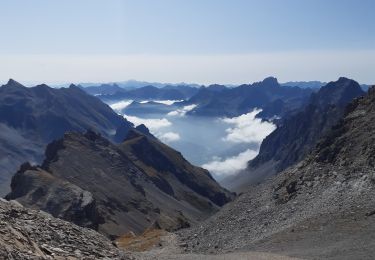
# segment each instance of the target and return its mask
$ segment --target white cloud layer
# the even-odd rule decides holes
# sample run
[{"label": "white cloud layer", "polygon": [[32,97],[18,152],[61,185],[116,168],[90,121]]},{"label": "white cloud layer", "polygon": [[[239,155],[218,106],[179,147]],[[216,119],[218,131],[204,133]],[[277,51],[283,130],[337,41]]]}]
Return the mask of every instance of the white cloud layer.
[{"label": "white cloud layer", "polygon": [[166,132],[168,133],[158,134],[157,137],[162,141],[168,143],[174,142],[180,140],[181,138],[179,134],[174,132]]},{"label": "white cloud layer", "polygon": [[185,106],[181,108],[174,111],[169,112],[167,115],[170,116],[185,116],[187,112],[188,112],[192,110],[196,107],[198,106],[194,104],[191,105]]},{"label": "white cloud layer", "polygon": [[184,100],[155,100],[154,102],[163,104],[167,105],[171,105],[175,103],[176,102],[180,102]]},{"label": "white cloud layer", "polygon": [[135,116],[123,115],[127,120],[131,122],[136,126],[143,124],[152,132],[150,133],[156,134],[159,129],[171,126],[172,124],[170,121],[165,118],[157,119],[150,119],[140,118]]},{"label": "white cloud layer", "polygon": [[259,143],[269,134],[276,129],[275,125],[271,123],[266,121],[262,122],[262,120],[255,117],[262,110],[255,109],[251,112],[237,117],[231,118],[225,118],[221,119],[223,122],[234,125],[233,127],[226,129],[227,136],[222,139],[225,141],[236,143]]},{"label": "white cloud layer", "polygon": [[176,102],[181,102],[184,100],[155,100],[149,101],[151,100],[144,100],[146,101],[141,101],[138,103],[145,104],[151,102],[159,103],[162,104],[167,105],[171,105],[175,103]]},{"label": "white cloud layer", "polygon": [[220,178],[233,175],[246,168],[247,166],[247,162],[255,157],[258,153],[258,152],[253,150],[247,149],[247,150],[235,156],[224,159],[218,158],[214,158],[214,160],[208,163],[202,165],[202,167],[210,171],[211,173]]},{"label": "white cloud layer", "polygon": [[168,143],[179,141],[181,138],[179,134],[175,132],[164,132],[167,130],[163,128],[171,127],[172,123],[170,121],[165,118],[157,119],[147,119],[134,116],[124,115],[123,115],[127,120],[131,122],[136,126],[143,124],[150,130],[150,132],[163,142]]},{"label": "white cloud layer", "polygon": [[117,102],[110,105],[110,106],[114,111],[119,112],[123,109],[130,105],[132,102],[132,100],[126,100],[118,102]]}]

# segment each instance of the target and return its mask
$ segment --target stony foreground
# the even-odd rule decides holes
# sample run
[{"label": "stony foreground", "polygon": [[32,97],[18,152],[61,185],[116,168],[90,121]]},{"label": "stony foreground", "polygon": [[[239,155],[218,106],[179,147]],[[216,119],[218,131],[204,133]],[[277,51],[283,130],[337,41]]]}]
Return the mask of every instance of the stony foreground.
[{"label": "stony foreground", "polygon": [[52,217],[48,214],[41,211],[30,210],[23,207],[16,202],[12,201],[8,202],[2,199],[0,201],[0,259],[84,259],[129,259],[106,238],[93,230],[82,228],[68,222],[58,219]]}]

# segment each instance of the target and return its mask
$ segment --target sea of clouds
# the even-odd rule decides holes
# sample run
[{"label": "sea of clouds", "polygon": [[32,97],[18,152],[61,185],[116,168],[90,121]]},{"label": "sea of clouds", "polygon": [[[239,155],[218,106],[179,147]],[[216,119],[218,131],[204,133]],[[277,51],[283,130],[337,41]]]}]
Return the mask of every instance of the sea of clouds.
[{"label": "sea of clouds", "polygon": [[[261,110],[256,108],[248,113],[236,117],[214,118],[200,118],[186,114],[197,107],[195,104],[181,107],[165,114],[152,115],[133,115],[125,114],[120,112],[133,101],[125,100],[110,105],[113,109],[122,115],[136,126],[143,124],[147,126],[152,134],[164,142],[181,152],[190,161],[208,170],[219,180],[232,175],[236,174],[247,167],[248,161],[252,159],[257,155],[262,140],[273,131],[277,127],[272,123],[255,117]],[[172,105],[178,100],[166,100],[164,101],[153,101],[167,105]],[[146,103],[150,101],[142,101],[139,103]]]},{"label": "sea of clouds", "polygon": [[259,109],[254,109],[254,110],[246,114],[231,118],[222,118],[221,121],[230,125],[225,131],[226,135],[221,139],[226,142],[237,143],[249,143],[256,144],[258,149],[248,149],[238,154],[226,158],[214,157],[213,160],[202,165],[203,168],[205,168],[216,175],[216,177],[222,178],[236,174],[247,167],[247,163],[257,155],[261,143],[263,139],[276,129],[276,126],[270,122],[263,121],[255,116],[262,111]]}]

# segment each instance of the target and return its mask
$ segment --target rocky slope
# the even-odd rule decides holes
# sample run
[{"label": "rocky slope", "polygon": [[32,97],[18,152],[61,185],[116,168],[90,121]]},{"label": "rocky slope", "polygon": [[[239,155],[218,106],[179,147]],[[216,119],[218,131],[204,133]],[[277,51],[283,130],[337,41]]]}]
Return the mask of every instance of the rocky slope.
[{"label": "rocky slope", "polygon": [[31,88],[27,88],[12,79],[8,83],[0,88],[0,161],[1,165],[0,172],[0,195],[5,195],[9,190],[9,185],[11,176],[22,162],[29,161],[35,163],[40,163],[43,159],[43,155],[45,147],[48,143],[57,138],[61,138],[66,131],[85,131],[88,129],[93,129],[113,141],[122,141],[133,125],[120,116],[113,112],[111,108],[96,98],[87,94],[79,88],[72,85],[68,88],[56,89],[51,88],[45,85],[41,85]]},{"label": "rocky slope", "polygon": [[92,230],[79,227],[73,224],[53,217],[45,212],[32,210],[23,207],[18,203],[11,201],[10,203],[0,198],[0,258],[21,260],[26,259],[129,259],[126,255],[115,247],[107,238]]},{"label": "rocky slope", "polygon": [[296,87],[288,87],[280,86],[276,78],[270,77],[250,85],[245,84],[234,88],[226,88],[222,86],[216,85],[206,88],[201,88],[198,93],[190,98],[184,105],[189,104],[194,104],[198,106],[188,114],[204,116],[225,116],[232,117],[247,113],[256,108],[263,109],[263,113],[258,116],[265,119],[270,119],[276,116],[284,116],[287,112],[298,108],[307,101],[308,97],[312,93],[312,89],[303,89]]},{"label": "rocky slope", "polygon": [[235,250],[250,250],[271,252],[311,259],[372,259],[375,252],[374,242],[375,220],[375,172],[374,168],[375,130],[375,88],[371,88],[366,96],[354,100],[348,107],[342,120],[323,139],[314,151],[301,162],[259,185],[251,187],[232,203],[228,204],[218,213],[198,227],[180,233],[182,244],[186,251],[219,253]]},{"label": "rocky slope", "polygon": [[304,158],[315,146],[321,137],[325,135],[339,120],[343,115],[346,105],[355,98],[364,94],[359,84],[352,80],[345,78],[341,78],[337,81],[328,83],[317,92],[312,94],[308,103],[297,112],[281,120],[277,129],[263,140],[259,153],[249,164],[248,169],[235,178],[227,181],[229,187],[235,190],[240,190],[245,189],[250,184],[262,181],[263,179],[283,170]]},{"label": "rocky slope", "polygon": [[25,206],[46,211],[57,217],[71,221],[79,225],[92,228],[112,238],[122,235],[130,231],[140,233],[150,227],[159,227],[170,230],[186,227],[195,222],[206,218],[231,199],[233,195],[219,186],[206,170],[191,165],[179,153],[150,136],[146,136],[135,130],[131,130],[125,142],[115,145],[99,135],[89,130],[86,134],[72,133],[65,134],[63,139],[52,142],[46,149],[46,158],[41,166],[23,165],[12,179],[12,192],[7,195],[6,199],[15,199]]}]

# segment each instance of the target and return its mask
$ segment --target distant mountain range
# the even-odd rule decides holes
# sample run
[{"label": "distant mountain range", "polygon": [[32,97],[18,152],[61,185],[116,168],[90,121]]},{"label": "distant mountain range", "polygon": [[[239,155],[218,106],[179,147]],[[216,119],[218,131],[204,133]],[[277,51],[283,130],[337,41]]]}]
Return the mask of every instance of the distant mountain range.
[{"label": "distant mountain range", "polygon": [[[205,86],[182,84],[167,85],[159,84],[150,85],[136,84],[132,88],[122,86],[118,83],[95,85],[82,87],[87,93],[97,96],[105,102],[114,102],[122,100],[133,100],[137,101],[152,100],[185,100],[176,106],[197,105],[196,108],[188,112],[187,115],[220,117],[224,116],[231,117],[238,116],[249,112],[255,108],[261,108],[262,112],[257,117],[268,120],[273,120],[283,117],[293,111],[304,105],[307,101],[311,93],[318,90],[327,83],[316,81],[293,81],[279,84],[276,78],[270,77],[262,81],[251,84],[245,84],[238,86],[228,86],[216,84]],[[144,111],[149,110],[150,104],[137,104],[136,111]],[[165,110],[159,105],[155,103],[155,108],[160,111]],[[361,85],[362,90],[367,91],[369,85]],[[133,110],[130,106],[128,109]]]},{"label": "distant mountain range", "polygon": [[233,88],[226,88],[225,86],[215,85],[204,88],[200,88],[198,93],[182,104],[184,105],[195,104],[198,106],[187,114],[193,115],[222,117],[221,116],[233,117],[248,113],[256,108],[263,110],[259,117],[266,119],[270,119],[276,117],[282,117],[287,113],[299,107],[307,101],[313,90],[309,89],[302,89],[298,87],[288,87],[280,86],[276,78],[270,77],[250,85],[243,85]]},{"label": "distant mountain range", "polygon": [[[156,87],[152,85],[149,85],[136,88],[123,88],[118,83],[81,87],[85,92],[98,97],[102,100],[108,103],[117,102],[123,100],[134,100],[135,102],[125,108],[123,112],[129,114],[138,115],[148,111],[150,114],[159,112],[166,113],[188,105],[195,105],[196,107],[187,113],[188,115],[199,116],[222,117],[233,117],[245,114],[256,108],[263,110],[256,116],[266,120],[273,120],[281,118],[304,105],[308,100],[311,93],[318,90],[323,83],[317,81],[311,82],[291,82],[279,84],[276,78],[270,77],[260,82],[238,86],[228,86],[216,84],[198,87],[189,85],[169,85]],[[184,101],[175,104],[174,107],[156,103],[138,103],[147,100],[153,101],[162,100],[169,100]]]},{"label": "distant mountain range", "polygon": [[303,159],[315,146],[322,136],[329,132],[334,125],[338,122],[344,113],[346,106],[355,98],[361,96],[365,93],[357,82],[346,78],[340,78],[338,81],[329,83],[321,88],[318,92],[312,93],[308,103],[299,110],[290,115],[285,116],[281,121],[277,129],[263,140],[259,153],[249,164],[248,169],[237,176],[226,180],[226,185],[235,190],[241,190],[245,189],[251,184],[257,183],[274,174],[281,171]]},{"label": "distant mountain range", "polygon": [[[76,85],[86,88],[90,88],[94,89],[94,87],[98,87],[97,89],[101,89],[99,87],[104,86],[110,88],[112,86],[116,86],[122,89],[126,89],[128,90],[145,87],[146,86],[153,86],[157,88],[162,88],[168,86],[174,87],[179,86],[199,88],[205,85],[200,84],[190,83],[168,83],[152,82],[132,80],[115,82],[101,83],[79,83]],[[289,82],[280,83],[281,86],[283,86],[317,89],[327,84],[327,82],[315,81],[287,81]],[[70,82],[69,84],[59,84],[51,85],[51,87],[56,88],[65,88],[71,86]],[[366,91],[372,85],[365,84],[361,84],[361,87]],[[238,84],[225,84],[226,87],[231,88],[238,87]],[[103,90],[105,93],[106,91],[104,88]]]},{"label": "distant mountain range", "polygon": [[140,100],[138,101],[147,100],[183,100],[188,99],[198,92],[198,89],[195,87],[180,85],[176,86],[168,85],[160,88],[150,85],[138,88],[130,89],[125,89],[116,84],[111,85],[104,85],[87,87],[82,89],[89,94],[97,96],[101,99],[107,101],[117,101],[126,99],[131,100]]},{"label": "distant mountain range", "polygon": [[107,85],[105,84],[111,85],[115,84],[124,89],[132,89],[139,88],[147,86],[153,86],[158,88],[162,88],[166,86],[182,86],[195,87],[197,88],[201,86],[201,85],[193,83],[182,83],[184,82],[178,83],[168,83],[152,82],[142,81],[132,80],[129,80],[125,81],[116,82],[102,83],[79,83],[78,85],[82,86],[83,87],[89,87],[94,86]]},{"label": "distant mountain range", "polygon": [[11,183],[12,191],[6,198],[10,200],[16,200],[25,206],[46,211],[57,217],[65,219],[81,226],[93,228],[113,239],[130,231],[140,234],[148,228],[162,228],[170,231],[189,226],[208,217],[233,198],[233,194],[220,187],[206,170],[192,165],[184,159],[180,153],[163,144],[155,138],[146,136],[136,130],[130,130],[126,140],[118,145],[113,144],[103,137],[91,131],[84,134],[68,132],[64,137],[49,144],[46,150],[46,158],[41,166],[33,166],[25,163],[14,176]]}]

